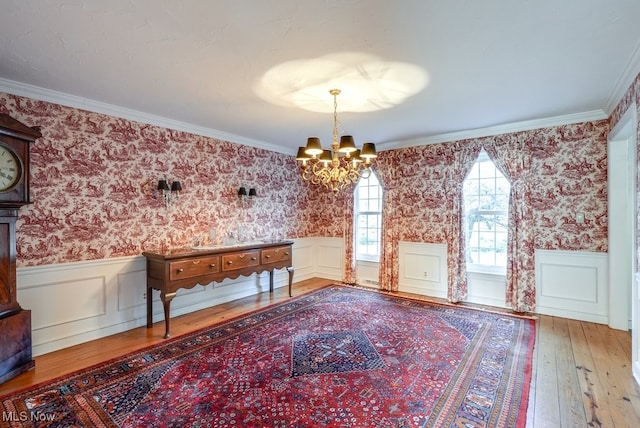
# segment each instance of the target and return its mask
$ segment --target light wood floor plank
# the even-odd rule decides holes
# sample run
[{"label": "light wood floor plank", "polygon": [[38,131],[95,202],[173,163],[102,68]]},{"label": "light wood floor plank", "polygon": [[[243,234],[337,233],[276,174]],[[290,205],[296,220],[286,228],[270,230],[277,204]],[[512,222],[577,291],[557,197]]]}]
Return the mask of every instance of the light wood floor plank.
[{"label": "light wood floor plank", "polygon": [[608,358],[610,365],[608,368],[609,376],[614,386],[619,393],[625,407],[635,414],[638,422],[636,426],[640,427],[640,389],[633,379],[631,373],[631,368],[630,359],[622,344],[619,339],[619,331],[608,328],[606,325],[596,325],[595,327],[599,333],[608,354]]},{"label": "light wood floor plank", "polygon": [[[608,407],[613,419],[616,421],[624,420],[626,425],[615,425],[620,426],[640,427],[640,420],[629,398],[626,396],[627,386],[634,382],[632,378],[630,360],[626,362],[627,370],[616,367],[616,363],[612,357],[616,352],[610,353],[608,347],[610,344],[606,336],[600,335],[600,329],[597,324],[587,323],[581,323],[591,351],[596,369],[595,373],[598,377],[608,397]],[[637,389],[637,384],[632,387]]]},{"label": "light wood floor plank", "polygon": [[537,323],[536,362],[536,376],[531,380],[535,385],[536,395],[534,404],[529,406],[534,408],[534,416],[533,420],[528,421],[528,426],[533,427],[560,427],[560,413],[558,393],[558,384],[553,323],[553,317],[541,317]]},{"label": "light wood floor plank", "polygon": [[568,320],[568,325],[576,368],[586,417],[587,425],[591,427],[611,427],[624,422],[623,420],[614,421],[608,407],[608,398],[602,386],[598,377],[594,375],[595,369],[595,365],[580,321],[572,320]]},{"label": "light wood floor plank", "polygon": [[558,382],[558,397],[560,404],[560,427],[585,427],[586,416],[582,402],[582,393],[576,370],[576,364],[574,357],[567,319],[555,317],[553,322],[556,356],[556,363]]}]

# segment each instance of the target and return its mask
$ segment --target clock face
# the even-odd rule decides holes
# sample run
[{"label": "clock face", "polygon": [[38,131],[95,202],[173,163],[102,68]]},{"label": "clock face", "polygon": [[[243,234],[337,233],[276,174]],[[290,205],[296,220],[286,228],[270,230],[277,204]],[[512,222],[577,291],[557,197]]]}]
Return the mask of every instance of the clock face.
[{"label": "clock face", "polygon": [[10,148],[0,144],[0,192],[6,192],[12,189],[20,180],[22,172],[22,166],[20,160]]}]

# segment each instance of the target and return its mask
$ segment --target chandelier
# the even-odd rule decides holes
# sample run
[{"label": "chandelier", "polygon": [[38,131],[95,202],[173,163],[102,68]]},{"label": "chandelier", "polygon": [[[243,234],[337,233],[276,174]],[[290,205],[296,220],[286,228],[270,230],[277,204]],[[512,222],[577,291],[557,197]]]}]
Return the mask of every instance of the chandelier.
[{"label": "chandelier", "polygon": [[373,159],[377,157],[374,143],[364,143],[361,150],[357,149],[352,135],[342,135],[338,141],[337,118],[337,96],[342,92],[338,89],[332,89],[328,92],[334,97],[333,134],[333,139],[331,150],[323,149],[319,137],[309,137],[306,147],[299,147],[296,158],[300,162],[302,177],[305,181],[309,181],[314,184],[321,184],[335,193],[352,183],[356,183],[360,177],[367,178],[370,173],[370,169]]}]

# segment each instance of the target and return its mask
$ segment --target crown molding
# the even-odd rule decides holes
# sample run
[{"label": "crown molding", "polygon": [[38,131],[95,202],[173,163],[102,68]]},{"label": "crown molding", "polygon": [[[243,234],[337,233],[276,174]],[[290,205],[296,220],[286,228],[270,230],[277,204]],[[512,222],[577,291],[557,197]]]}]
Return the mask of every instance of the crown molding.
[{"label": "crown molding", "polygon": [[617,82],[616,83],[605,105],[604,110],[609,117],[625,95],[637,77],[640,72],[640,42],[638,42],[635,49],[632,54],[630,59]]},{"label": "crown molding", "polygon": [[[288,148],[201,126],[196,125],[93,100],[19,82],[0,78],[0,91],[16,95],[121,118],[226,141],[289,155],[293,154]],[[609,115],[603,110],[595,110],[587,112],[546,118],[449,133],[376,144],[378,151],[385,151],[402,148],[470,139],[576,123],[607,119]],[[636,49],[637,57],[640,65],[640,49]]]},{"label": "crown molding", "polygon": [[489,127],[442,134],[377,144],[378,151],[385,151],[402,148],[457,141],[485,137],[551,127],[583,122],[596,121],[607,119],[608,115],[602,110],[593,110],[587,112],[558,116],[548,118],[517,122]]},{"label": "crown molding", "polygon": [[291,155],[290,151],[283,147],[264,142],[217,130],[138,111],[64,93],[11,80],[0,78],[0,91],[20,96],[53,103],[65,106],[84,110],[166,128],[190,133],[253,147]]}]

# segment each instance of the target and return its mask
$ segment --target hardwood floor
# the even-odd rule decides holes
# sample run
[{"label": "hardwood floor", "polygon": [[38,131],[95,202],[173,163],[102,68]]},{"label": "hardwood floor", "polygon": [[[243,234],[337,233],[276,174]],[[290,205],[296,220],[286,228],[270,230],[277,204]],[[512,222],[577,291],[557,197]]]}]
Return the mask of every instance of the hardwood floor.
[{"label": "hardwood floor", "polygon": [[[534,358],[527,427],[640,427],[640,388],[633,379],[631,372],[631,333],[611,329],[603,325],[548,316],[539,316]],[[152,329],[139,328],[37,357],[35,369],[0,385],[0,396],[28,387],[163,341],[164,327],[163,322],[157,322]],[[177,336],[264,306],[289,299],[286,288],[278,288],[272,296],[267,292],[174,318],[171,324],[173,336]],[[333,282],[321,278],[294,283],[294,295],[313,290]]]}]

